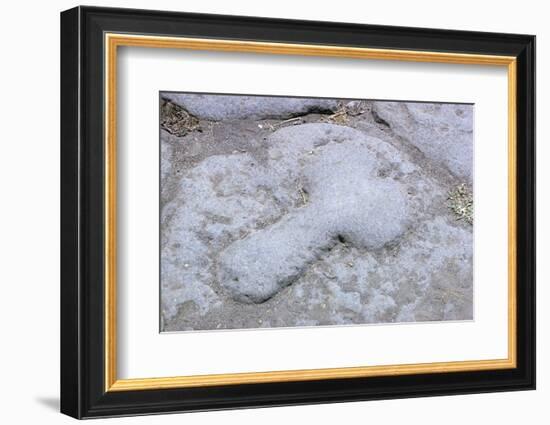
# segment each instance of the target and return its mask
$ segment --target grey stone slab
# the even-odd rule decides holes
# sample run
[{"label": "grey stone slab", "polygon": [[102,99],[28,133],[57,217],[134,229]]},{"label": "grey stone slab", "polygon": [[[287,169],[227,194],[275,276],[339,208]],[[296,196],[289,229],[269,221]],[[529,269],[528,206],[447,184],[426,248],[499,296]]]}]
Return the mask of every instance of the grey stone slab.
[{"label": "grey stone slab", "polygon": [[184,137],[167,137],[161,153],[164,204],[161,213],[161,296],[163,331],[425,321],[430,320],[471,320],[473,312],[472,226],[456,221],[446,204],[449,187],[424,162],[422,155],[410,155],[400,147],[400,134],[373,119],[362,105],[348,125],[363,123],[359,130],[343,125],[315,123],[283,127],[273,131],[259,128],[256,120],[215,123],[212,129],[202,123],[203,133],[189,133]]},{"label": "grey stone slab", "polygon": [[307,98],[270,97],[256,96],[213,95],[176,93],[163,93],[162,97],[177,104],[199,119],[215,121],[245,119],[285,119],[313,112],[328,112],[335,111],[339,103],[335,100]]},{"label": "grey stone slab", "polygon": [[[305,205],[292,211],[276,223],[256,232],[252,235],[233,244],[221,254],[220,262],[221,266],[220,280],[231,292],[235,299],[244,302],[263,302],[296,280],[310,264],[319,259],[339,241],[346,241],[360,249],[378,249],[402,234],[406,227],[408,215],[407,193],[404,187],[391,178],[379,176],[379,172],[384,164],[376,158],[376,147],[381,141],[369,138],[357,131],[328,124],[311,124],[289,128],[277,137],[285,139],[285,143],[276,144],[277,159],[271,161],[288,163],[293,154],[297,160],[297,169],[284,168],[294,173],[298,191],[302,191]],[[304,141],[311,145],[296,155],[296,148]],[[342,134],[347,140],[342,144]]]},{"label": "grey stone slab", "polygon": [[423,152],[428,159],[444,165],[456,176],[466,180],[471,183],[473,179],[473,106],[460,104],[409,103],[405,102],[373,102],[373,111],[379,119],[388,124],[392,131],[406,140]]}]

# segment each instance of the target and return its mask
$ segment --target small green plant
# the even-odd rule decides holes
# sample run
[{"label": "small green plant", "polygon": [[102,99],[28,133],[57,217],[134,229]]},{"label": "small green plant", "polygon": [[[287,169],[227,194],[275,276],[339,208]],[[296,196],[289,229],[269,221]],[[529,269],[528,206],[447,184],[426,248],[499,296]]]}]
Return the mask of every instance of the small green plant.
[{"label": "small green plant", "polygon": [[461,184],[449,192],[448,197],[448,205],[449,207],[457,217],[457,220],[464,220],[468,223],[472,225],[473,223],[473,197],[472,192],[465,184]]}]

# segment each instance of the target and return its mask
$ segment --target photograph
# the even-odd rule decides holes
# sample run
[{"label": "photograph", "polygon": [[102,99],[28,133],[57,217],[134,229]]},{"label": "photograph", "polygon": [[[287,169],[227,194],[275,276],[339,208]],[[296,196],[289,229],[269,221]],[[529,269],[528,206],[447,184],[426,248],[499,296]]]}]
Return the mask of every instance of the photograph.
[{"label": "photograph", "polygon": [[473,231],[474,225],[473,168],[475,104],[457,103],[272,96],[248,94],[217,94],[163,91],[159,93],[160,178],[160,331],[165,332],[266,328],[279,328],[473,320]]},{"label": "photograph", "polygon": [[[29,189],[11,184],[20,197],[33,200],[34,208],[11,208],[19,215],[43,205],[39,180],[28,175],[34,160],[60,172],[60,196],[52,197],[60,209],[60,262],[46,261],[60,269],[60,291],[52,291],[57,301],[28,294],[7,300],[30,300],[59,311],[59,320],[51,325],[59,335],[55,375],[61,413],[79,419],[338,403],[372,401],[368,415],[388,422],[387,406],[399,406],[399,399],[432,398],[430,404],[469,393],[470,408],[435,407],[434,412],[456,412],[457,423],[472,421],[461,412],[497,411],[516,422],[512,402],[502,403],[504,392],[536,389],[536,240],[536,145],[535,34],[543,26],[525,26],[527,12],[499,9],[498,21],[464,7],[432,19],[415,17],[407,7],[392,9],[389,20],[370,10],[363,16],[339,4],[335,9],[348,13],[346,20],[294,2],[271,16],[219,8],[193,11],[76,6],[62,11],[54,42],[61,66],[44,68],[60,85],[60,119],[35,114],[40,122],[55,123],[60,133],[59,168],[42,154],[5,156],[15,168],[9,173],[29,179]],[[12,84],[22,106],[38,97],[50,100],[53,84],[38,80],[23,97],[20,84]],[[27,265],[16,270],[29,270],[28,242],[20,233],[34,223],[49,229],[41,218],[15,228]],[[425,416],[426,404],[413,404],[410,409],[390,409],[403,421]],[[33,62],[44,63],[43,49],[34,49]],[[9,108],[28,120],[27,107]],[[43,343],[31,337],[27,352]],[[27,146],[18,135],[9,146]],[[16,136],[26,125],[9,125]],[[533,402],[516,411],[534,410]],[[22,303],[13,302],[15,318]],[[17,61],[29,59],[18,51]]]}]

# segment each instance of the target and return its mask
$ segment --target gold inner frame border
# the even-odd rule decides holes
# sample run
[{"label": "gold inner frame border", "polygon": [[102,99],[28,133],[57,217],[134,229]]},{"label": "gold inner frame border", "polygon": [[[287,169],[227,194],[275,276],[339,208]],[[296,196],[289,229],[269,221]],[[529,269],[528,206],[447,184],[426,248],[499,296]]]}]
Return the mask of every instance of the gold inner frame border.
[{"label": "gold inner frame border", "polygon": [[[104,67],[105,77],[104,93],[105,103],[104,121],[105,175],[104,197],[105,233],[104,312],[105,364],[104,375],[105,391],[128,391],[280,382],[369,377],[507,369],[515,368],[517,364],[516,352],[517,324],[516,316],[517,254],[516,204],[517,200],[516,175],[517,134],[516,129],[516,94],[517,78],[515,57],[490,55],[349,47],[338,46],[191,38],[106,33],[104,37],[105,59]],[[315,56],[418,62],[505,66],[508,73],[508,357],[504,359],[443,362],[352,367],[272,371],[202,375],[121,379],[117,378],[116,266],[117,262],[116,222],[117,216],[116,174],[117,98],[117,51],[120,46],[240,52],[271,54]]]}]

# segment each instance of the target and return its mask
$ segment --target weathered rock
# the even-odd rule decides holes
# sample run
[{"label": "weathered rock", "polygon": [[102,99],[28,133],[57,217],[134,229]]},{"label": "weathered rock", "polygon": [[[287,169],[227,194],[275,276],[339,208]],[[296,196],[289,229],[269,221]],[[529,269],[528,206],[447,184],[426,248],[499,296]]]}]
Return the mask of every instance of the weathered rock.
[{"label": "weathered rock", "polygon": [[161,186],[163,185],[167,178],[171,175],[172,171],[172,163],[171,159],[172,151],[172,147],[170,143],[166,140],[169,136],[165,133],[162,133],[160,139],[160,144],[161,148],[160,157],[161,158],[160,165],[160,170]]},{"label": "weathered rock", "polygon": [[458,222],[446,205],[449,188],[425,161],[426,157],[445,172],[449,165],[425,154],[414,154],[402,144],[412,145],[394,130],[374,121],[369,103],[358,105],[346,126],[320,123],[289,126],[273,132],[252,119],[227,122],[201,123],[203,133],[193,132],[182,137],[166,136],[161,153],[163,188],[161,218],[161,298],[163,331],[347,324],[472,319],[472,227],[466,223]]},{"label": "weathered rock", "polygon": [[473,178],[473,105],[456,104],[413,103],[403,102],[373,102],[373,112],[376,118],[382,122],[387,123],[394,132],[423,152],[427,158],[445,166],[456,176],[471,182]]},{"label": "weathered rock", "polygon": [[280,208],[271,196],[257,187],[259,179],[253,159],[248,155],[229,155],[227,156],[212,156],[187,172],[181,179],[170,202],[163,208],[161,216],[161,294],[164,317],[169,318],[177,314],[179,306],[187,302],[192,302],[196,307],[197,315],[203,315],[221,301],[213,285],[216,271],[212,268],[217,253],[228,243],[239,238],[248,230],[260,226],[263,220],[273,219],[281,214]]},{"label": "weathered rock", "polygon": [[199,119],[215,121],[245,119],[285,119],[313,112],[319,112],[324,113],[336,110],[339,103],[335,100],[307,98],[269,97],[260,96],[212,95],[181,93],[161,93],[162,97],[180,106]]},{"label": "weathered rock", "polygon": [[295,320],[304,325],[319,325],[355,323],[377,323],[452,320],[473,320],[473,303],[472,233],[466,226],[459,227],[440,217],[416,222],[414,229],[399,239],[399,245],[377,252],[366,251],[339,244],[311,267],[305,275],[290,286],[291,290],[281,296],[278,305],[279,311],[298,309],[301,314],[294,314]]},{"label": "weathered rock", "polygon": [[[361,249],[378,249],[402,234],[405,229],[408,212],[407,194],[403,187],[394,180],[378,176],[379,171],[388,164],[376,158],[376,146],[384,142],[369,138],[354,130],[344,130],[330,124],[311,124],[287,129],[284,133],[287,142],[276,147],[281,159],[296,155],[295,149],[304,139],[313,146],[321,144],[313,151],[303,150],[297,157],[299,167],[291,170],[297,182],[304,182],[295,190],[300,190],[304,197],[305,205],[292,211],[276,223],[232,244],[220,257],[220,283],[230,290],[235,299],[244,302],[263,302],[300,277],[308,266],[319,259],[339,241],[346,241]],[[346,133],[350,139],[345,144],[334,142],[339,137],[331,138],[332,131],[338,134]]]}]

